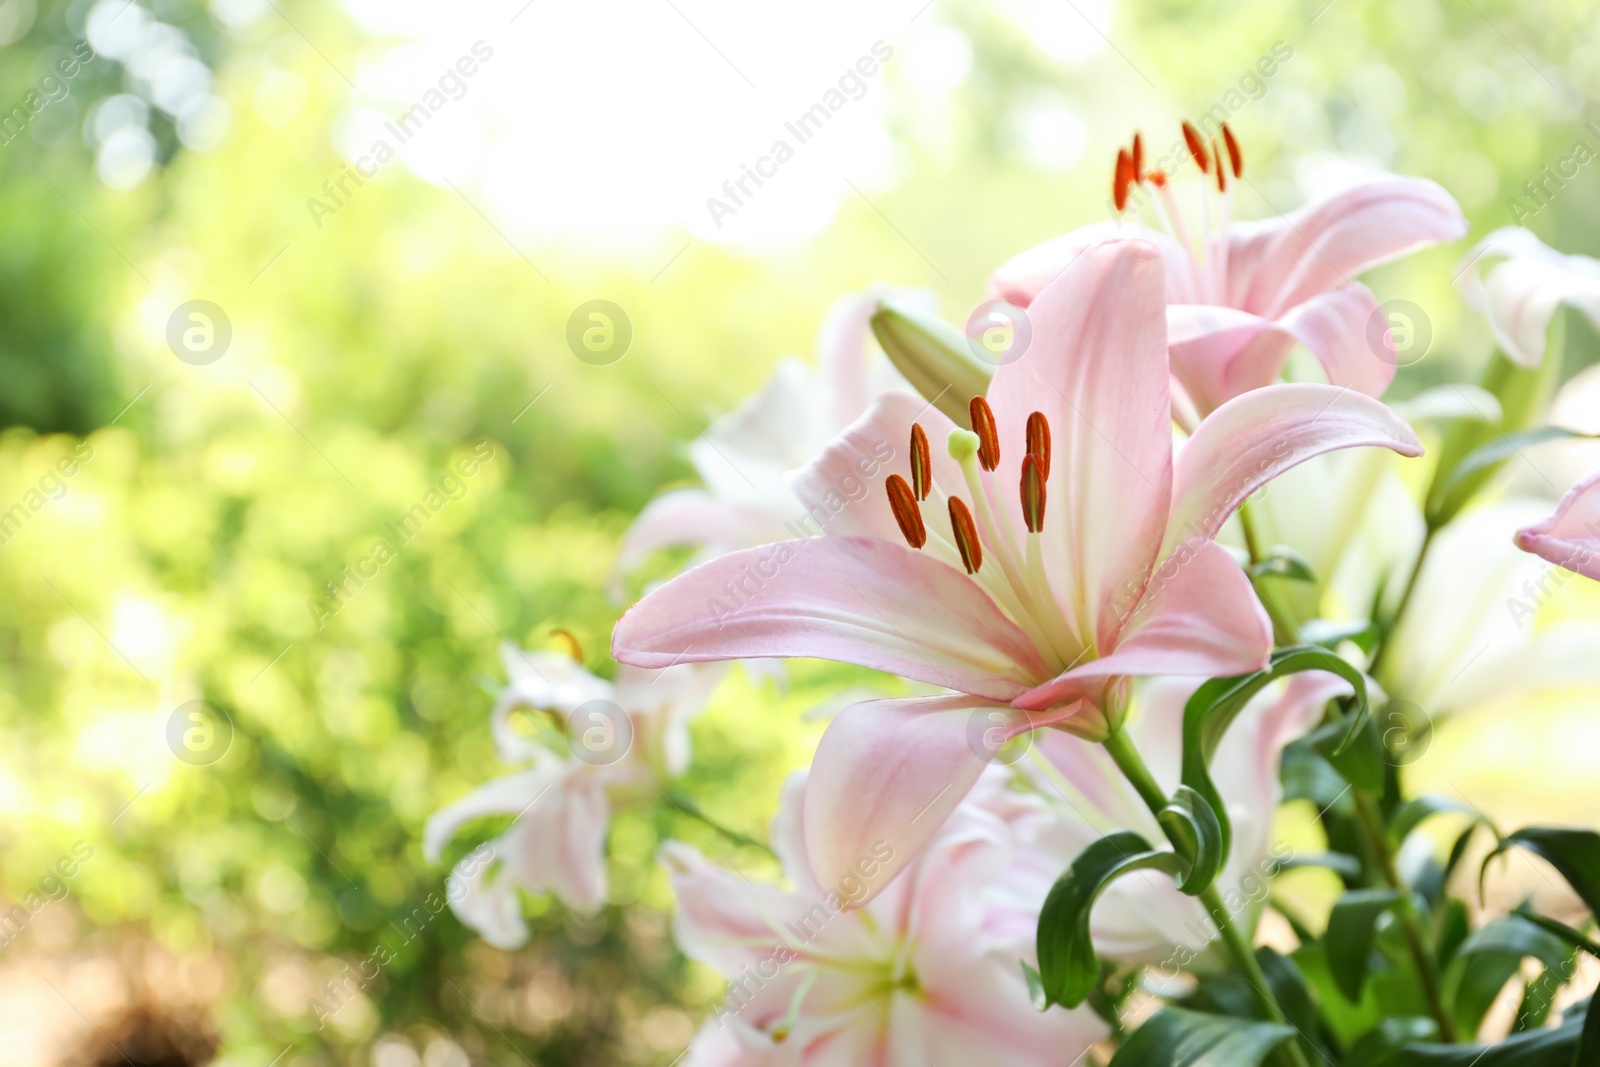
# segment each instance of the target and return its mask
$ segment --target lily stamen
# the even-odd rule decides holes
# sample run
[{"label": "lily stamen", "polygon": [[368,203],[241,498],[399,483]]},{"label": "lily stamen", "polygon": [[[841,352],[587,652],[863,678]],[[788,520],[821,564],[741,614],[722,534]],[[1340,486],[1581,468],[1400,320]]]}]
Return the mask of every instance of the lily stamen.
[{"label": "lily stamen", "polygon": [[1229,128],[1224,122],[1221,126],[1221,131],[1228,154],[1233,174],[1236,179],[1242,176],[1242,153],[1237,141]]},{"label": "lily stamen", "polygon": [[974,396],[969,403],[969,411],[972,430],[979,438],[978,458],[980,464],[985,471],[991,472],[997,469],[1000,459],[1000,449],[998,432],[993,412],[985,399],[981,396]]},{"label": "lily stamen", "polygon": [[949,500],[949,513],[955,541],[963,563],[968,574],[975,574],[981,569],[983,558],[981,543],[970,511],[960,498],[952,496]]},{"label": "lily stamen", "polygon": [[1051,436],[1047,420],[1042,412],[1035,411],[1029,415],[1026,425],[1026,453],[1035,456],[1041,469],[1041,476],[1045,479],[1049,478],[1051,458]]},{"label": "lily stamen", "polygon": [[927,435],[920,423],[914,423],[911,432],[911,467],[912,479],[911,483],[917,501],[926,501],[932,488],[931,467],[931,457]]},{"label": "lily stamen", "polygon": [[908,544],[915,549],[921,549],[926,544],[927,536],[926,528],[911,487],[900,474],[891,474],[886,481],[886,488],[894,516]]},{"label": "lily stamen", "polygon": [[1182,132],[1187,146],[1198,167],[1202,173],[1208,173],[1210,162],[1205,149],[1204,143],[1196,129],[1185,119],[1182,123]]},{"label": "lily stamen", "polygon": [[1046,477],[1042,470],[1040,456],[1030,453],[1023,458],[1021,474],[1020,494],[1024,519],[1029,532],[1035,534],[1041,533],[1043,529],[1046,501]]}]

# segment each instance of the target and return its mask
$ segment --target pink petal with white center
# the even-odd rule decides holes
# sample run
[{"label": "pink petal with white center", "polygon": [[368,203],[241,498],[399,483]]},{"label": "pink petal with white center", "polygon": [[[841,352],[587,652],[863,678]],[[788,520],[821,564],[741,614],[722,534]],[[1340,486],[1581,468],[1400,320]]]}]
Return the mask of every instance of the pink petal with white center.
[{"label": "pink petal with white center", "polygon": [[1600,471],[1577,482],[1562,498],[1554,514],[1542,522],[1518,531],[1514,539],[1518,547],[1562,568],[1600,581]]},{"label": "pink petal with white center", "polygon": [[530,805],[527,811],[497,842],[497,849],[518,882],[533,892],[551,891],[574,911],[592,913],[605,904],[608,880],[605,864],[605,847],[609,826],[610,804],[603,786],[583,767],[575,769],[552,787],[549,793]]},{"label": "pink petal with white center", "polygon": [[1245,673],[1265,666],[1273,646],[1271,624],[1243,571],[1226,550],[1202,537],[1184,543],[1158,568],[1139,600],[1128,603],[1116,649],[1109,654],[1071,669],[1013,701],[1018,708],[1045,709],[1077,700],[1099,703],[1107,681],[1118,677],[1153,675],[1194,675],[1214,677]]},{"label": "pink petal with white center", "polygon": [[660,668],[677,663],[735,659],[812,657],[847,662],[1000,701],[1008,700],[1047,670],[1026,636],[967,575],[908,547],[866,538],[825,537],[776,544],[726,555],[695,568],[647,595],[618,622],[613,635],[614,658],[636,666]]},{"label": "pink petal with white center", "polygon": [[1407,457],[1421,456],[1422,446],[1409,426],[1384,404],[1349,388],[1315,384],[1279,384],[1241,394],[1204,419],[1178,455],[1172,511],[1163,548],[1169,551],[1188,538],[1213,536],[1251,494],[1282,472],[1326,451],[1363,446],[1385,447]]},{"label": "pink petal with white center", "polygon": [[[960,468],[949,455],[945,443],[954,424],[936,408],[919,397],[903,392],[890,392],[877,399],[864,414],[835,439],[812,463],[788,476],[788,484],[799,501],[791,533],[808,537],[824,531],[835,536],[865,536],[896,543],[904,541],[883,486],[889,474],[896,473],[910,481],[911,469],[910,442],[913,423],[920,423],[928,436],[933,482],[948,489],[963,485]],[[927,523],[943,521],[928,502],[922,508]]]},{"label": "pink petal with white center", "polygon": [[1423,179],[1386,176],[1358,184],[1277,219],[1232,224],[1229,231],[1229,305],[1270,318],[1279,318],[1296,305],[1350,283],[1359,273],[1423,247],[1464,236],[1468,226],[1453,198],[1441,186]]},{"label": "pink petal with white center", "polygon": [[1002,716],[1001,730],[1009,736],[1028,727],[1026,716],[962,695],[867,701],[847,707],[829,726],[818,746],[805,791],[804,821],[807,852],[816,882],[825,887],[866,885],[850,902],[856,907],[874,898],[936,833],[977,781],[990,759],[982,738],[991,712]]},{"label": "pink petal with white center", "polygon": [[1117,625],[1108,613],[1112,601],[1130,582],[1140,587],[1157,559],[1171,497],[1172,447],[1163,260],[1154,245],[1140,241],[1113,241],[1088,248],[1038,294],[1028,309],[1032,344],[1016,361],[999,366],[988,394],[1001,434],[998,482],[1020,529],[1019,485],[1025,424],[1031,411],[1042,411],[1050,425],[1053,456],[1047,489],[1045,564],[1058,598],[1072,605],[1066,614],[1088,638],[1107,648]]},{"label": "pink petal with white center", "polygon": [[1155,244],[1162,251],[1164,260],[1168,265],[1167,282],[1174,298],[1188,292],[1189,257],[1165,234],[1141,225],[1106,222],[1082,227],[1050,240],[1016,255],[991,273],[988,283],[989,295],[1026,309],[1044,288],[1078,260],[1086,250],[1110,241],[1133,239]]}]

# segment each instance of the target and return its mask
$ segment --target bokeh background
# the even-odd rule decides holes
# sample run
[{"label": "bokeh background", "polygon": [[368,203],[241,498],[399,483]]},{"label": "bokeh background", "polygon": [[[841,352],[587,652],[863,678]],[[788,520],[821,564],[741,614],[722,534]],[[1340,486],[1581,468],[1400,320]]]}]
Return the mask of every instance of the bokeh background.
[{"label": "bokeh background", "polygon": [[[810,358],[817,326],[836,297],[879,282],[930,288],[954,322],[982,300],[986,272],[1018,249],[1106,214],[1115,150],[1136,129],[1175,140],[1178,120],[1225,101],[1254,182],[1235,201],[1246,217],[1288,210],[1356,165],[1435,178],[1460,200],[1478,234],[1518,220],[1562,250],[1600,252],[1600,172],[1585,164],[1538,206],[1523,189],[1582,143],[1600,151],[1600,40],[1590,4],[1039,0],[742,4],[726,0],[455,0],[0,0],[0,287],[0,510],[43,496],[0,549],[0,893],[20,902],[79,850],[64,894],[0,947],[0,1063],[382,1064],[671,1064],[720,986],[671,947],[671,898],[651,859],[663,838],[695,832],[660,811],[624,815],[612,833],[613,906],[588,921],[530,897],[535,940],[522,952],[494,951],[445,914],[323,1031],[308,1008],[320,985],[444,883],[420,853],[427,815],[499,772],[486,725],[502,638],[539,646],[559,627],[577,637],[590,668],[607,674],[614,550],[631,517],[661,488],[691,476],[684,444],[755,388],[785,353]],[[1458,785],[1507,823],[1593,816],[1600,793],[1578,759],[1596,745],[1593,711],[1576,698],[1454,725],[1416,772]],[[684,788],[727,823],[761,835],[782,773],[805,762],[818,730],[801,713],[859,676],[800,664],[785,690],[736,674],[695,728],[696,766]],[[1490,342],[1450,284],[1470,240],[1376,272],[1374,289],[1424,309],[1434,348],[1396,383],[1397,396],[1478,366]],[[494,458],[402,554],[320,627],[310,603],[465,452],[487,439]],[[705,204],[880,41],[893,53],[830,123],[734,214],[717,219]],[[564,340],[568,315],[592,298],[624,308],[635,334],[627,358],[606,367],[580,362]],[[174,759],[165,734],[173,711],[195,699],[225,710],[235,733],[224,757],[205,767]],[[198,366],[176,358],[166,335],[176,309],[197,299],[219,308],[232,334],[220,359]],[[445,103],[371,182],[336,187],[393,120],[434,91]],[[1594,337],[1574,323],[1569,360],[1592,362]],[[1273,49],[1290,53],[1269,80],[1248,75]],[[473,76],[440,83],[463,55],[479,57]],[[42,483],[77,448],[74,474]]]}]

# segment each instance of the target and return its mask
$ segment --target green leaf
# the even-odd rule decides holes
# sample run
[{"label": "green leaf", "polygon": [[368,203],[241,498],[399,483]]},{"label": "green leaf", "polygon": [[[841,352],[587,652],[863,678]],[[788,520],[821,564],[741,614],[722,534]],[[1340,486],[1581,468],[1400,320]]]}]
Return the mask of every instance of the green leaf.
[{"label": "green leaf", "polygon": [[1168,837],[1190,866],[1179,882],[1179,889],[1190,896],[1198,895],[1212,884],[1226,860],[1221,825],[1216,811],[1194,789],[1180,785],[1166,808],[1159,814],[1158,819]]},{"label": "green leaf", "polygon": [[1226,815],[1225,805],[1209,773],[1209,763],[1227,730],[1253,696],[1273,680],[1303,671],[1322,670],[1337,674],[1349,681],[1356,695],[1359,710],[1351,716],[1352,730],[1360,725],[1369,709],[1365,674],[1327,649],[1312,644],[1275,649],[1267,668],[1245,675],[1207,680],[1193,694],[1185,706],[1183,730],[1182,783],[1200,795],[1215,812],[1221,829],[1222,855],[1226,858],[1231,848],[1231,824]]},{"label": "green leaf", "polygon": [[1316,576],[1308,560],[1291,548],[1281,546],[1274,546],[1266,557],[1248,568],[1251,577],[1275,577],[1315,584]]},{"label": "green leaf", "polygon": [[1329,968],[1341,992],[1351,1001],[1358,1001],[1367,976],[1379,917],[1398,901],[1398,893],[1392,889],[1361,889],[1348,892],[1337,901],[1330,914],[1323,940],[1325,945]]},{"label": "green leaf", "polygon": [[1580,1034],[1587,1043],[1589,1026],[1580,1020],[1585,1013],[1575,1013],[1556,1028],[1515,1035],[1495,1046],[1409,1044],[1370,1061],[1351,1060],[1352,1067],[1587,1067],[1600,1061],[1579,1055]]},{"label": "green leaf", "polygon": [[1284,789],[1284,800],[1304,799],[1312,801],[1319,812],[1339,804],[1341,811],[1354,808],[1347,782],[1319,752],[1303,737],[1286,746],[1281,756],[1280,773]]},{"label": "green leaf", "polygon": [[1409,835],[1426,820],[1438,814],[1455,813],[1471,816],[1474,822],[1489,826],[1500,837],[1493,825],[1472,805],[1447,798],[1429,795],[1409,799],[1397,809],[1391,817],[1388,829],[1388,838],[1392,849],[1398,849]]},{"label": "green leaf", "polygon": [[1486,954],[1508,956],[1518,961],[1526,957],[1534,958],[1549,968],[1561,968],[1571,957],[1570,947],[1566,941],[1536,924],[1518,916],[1509,916],[1473,931],[1462,944],[1456,954],[1456,961],[1465,960],[1476,954]]},{"label": "green leaf", "polygon": [[1448,498],[1458,493],[1473,480],[1481,478],[1485,472],[1489,473],[1524,448],[1554,440],[1580,438],[1592,439],[1600,435],[1581,433],[1556,426],[1544,426],[1537,428],[1498,436],[1466,456],[1450,475],[1440,491],[1441,497]]},{"label": "green leaf", "polygon": [[1168,1007],[1157,1012],[1132,1034],[1112,1058],[1111,1067],[1258,1067],[1276,1049],[1293,1036],[1293,1030],[1287,1026],[1187,1011]]},{"label": "green leaf", "polygon": [[1050,1005],[1045,992],[1042,978],[1038,970],[1024,960],[1019,961],[1024,975],[1030,999],[1034,1007],[1041,1012],[1047,1010]]},{"label": "green leaf", "polygon": [[[1255,950],[1254,954],[1267,980],[1268,988],[1290,1025],[1307,1039],[1306,1049],[1314,1061],[1319,1051],[1310,1044],[1311,1037],[1322,1030],[1315,1003],[1303,974],[1293,959],[1264,946]],[[1252,981],[1239,971],[1228,971],[1207,977],[1190,995],[1178,1003],[1180,1007],[1253,1020],[1268,1021],[1261,1008]]]},{"label": "green leaf", "polygon": [[1400,1016],[1381,1020],[1376,1027],[1369,1031],[1349,1050],[1348,1062],[1354,1066],[1380,1062],[1403,1045],[1427,1041],[1437,1036],[1438,1026],[1432,1018],[1413,1016]]},{"label": "green leaf", "polygon": [[1578,1066],[1600,1063],[1600,1011],[1595,1011],[1593,998],[1591,998],[1581,1034],[1579,1050],[1573,1064]]},{"label": "green leaf", "polygon": [[1480,870],[1480,899],[1483,894],[1483,882],[1490,862],[1512,846],[1519,846],[1535,853],[1559,871],[1594,915],[1600,918],[1600,834],[1582,829],[1530,827],[1522,829],[1501,840],[1497,848],[1486,857]]},{"label": "green leaf", "polygon": [[1307,737],[1309,742],[1334,768],[1344,780],[1367,794],[1381,794],[1384,790],[1386,751],[1371,716],[1362,716],[1359,710],[1348,713],[1345,717],[1323,725]]},{"label": "green leaf", "polygon": [[1045,1008],[1056,1003],[1073,1008],[1082,1003],[1099,979],[1100,968],[1090,937],[1089,920],[1094,901],[1111,882],[1122,875],[1141,870],[1158,870],[1177,877],[1187,865],[1175,852],[1153,850],[1143,836],[1123,830],[1100,838],[1083,850],[1050,889],[1042,910],[1037,931],[1038,970]]},{"label": "green leaf", "polygon": [[1475,1034],[1480,1027],[1487,1013],[1509,981],[1520,972],[1520,958],[1512,955],[1494,955],[1478,953],[1461,962],[1459,956],[1451,961],[1450,980],[1454,990],[1448,1001],[1455,1016],[1459,1034]]},{"label": "green leaf", "polygon": [[1541,366],[1535,369],[1520,367],[1498,352],[1493,356],[1480,384],[1499,400],[1503,414],[1496,423],[1462,420],[1451,425],[1439,447],[1431,450],[1437,457],[1435,471],[1426,498],[1424,512],[1429,529],[1437,530],[1451,521],[1499,469],[1497,464],[1482,466],[1459,480],[1453,475],[1465,460],[1486,445],[1529,427],[1547,402],[1561,376],[1565,317],[1557,316],[1552,320],[1551,340]]},{"label": "green leaf", "polygon": [[1362,872],[1362,864],[1358,858],[1344,853],[1334,852],[1324,852],[1311,854],[1297,854],[1279,864],[1279,870],[1285,870],[1299,868],[1325,868],[1333,871],[1343,878],[1351,879],[1358,878]]},{"label": "green leaf", "polygon": [[1600,945],[1590,939],[1582,932],[1556,920],[1535,913],[1523,906],[1512,914],[1533,923],[1575,948],[1585,952],[1600,960]]}]

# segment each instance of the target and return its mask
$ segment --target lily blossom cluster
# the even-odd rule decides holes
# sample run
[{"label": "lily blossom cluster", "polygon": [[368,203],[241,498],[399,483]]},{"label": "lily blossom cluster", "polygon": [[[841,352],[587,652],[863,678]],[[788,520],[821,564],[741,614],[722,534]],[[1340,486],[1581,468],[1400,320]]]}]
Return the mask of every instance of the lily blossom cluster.
[{"label": "lily blossom cluster", "polygon": [[[1196,181],[1148,167],[1139,134],[1115,158],[1112,193],[1120,218],[1049,240],[996,268],[988,291],[1026,325],[1017,349],[990,360],[908,293],[886,289],[841,301],[823,332],[819,369],[792,360],[690,452],[704,486],[671,490],[648,507],[625,537],[619,571],[633,574],[658,548],[694,546],[692,565],[647,591],[614,624],[612,681],[560,653],[503,650],[509,685],[489,713],[501,758],[527,766],[434,815],[424,836],[431,861],[474,819],[511,816],[494,845],[498,864],[464,867],[459,915],[501,948],[526,941],[520,893],[551,893],[580,912],[606,904],[605,841],[612,810],[638,804],[697,822],[771,877],[673,840],[659,854],[677,899],[677,944],[728,983],[683,1059],[691,1067],[1073,1064],[1092,1052],[1122,1064],[1190,1063],[1207,1048],[1251,1065],[1474,1063],[1549,1051],[1555,1064],[1600,1045],[1600,1012],[1557,1017],[1524,999],[1516,1034],[1494,1033],[1488,1010],[1511,944],[1555,967],[1551,943],[1592,952],[1588,935],[1525,909],[1479,928],[1449,891],[1476,828],[1539,854],[1599,909],[1600,835],[1537,827],[1506,835],[1475,805],[1407,794],[1407,765],[1457,715],[1561,686],[1600,687],[1600,626],[1545,614],[1572,574],[1600,580],[1600,469],[1564,491],[1530,495],[1511,462],[1593,433],[1539,427],[1560,380],[1558,308],[1570,305],[1600,325],[1600,263],[1548,250],[1524,231],[1492,233],[1466,260],[1463,289],[1500,348],[1475,381],[1425,389],[1405,379],[1390,320],[1359,274],[1468,231],[1450,194],[1426,179],[1379,175],[1273,219],[1238,221],[1235,200],[1261,201],[1234,130],[1183,125]],[[887,676],[902,695],[849,702],[827,724],[812,761],[782,788],[768,846],[719,823],[672,784],[689,766],[688,726],[721,679],[720,663],[823,659]],[[1325,920],[1309,922],[1276,891],[1285,870],[1326,866],[1341,888]],[[1417,827],[1443,816],[1467,819],[1447,859]],[[1285,802],[1309,802],[1310,825],[1286,837],[1279,813]],[[1134,1009],[1140,993],[1164,1002],[1154,1014]]]}]

